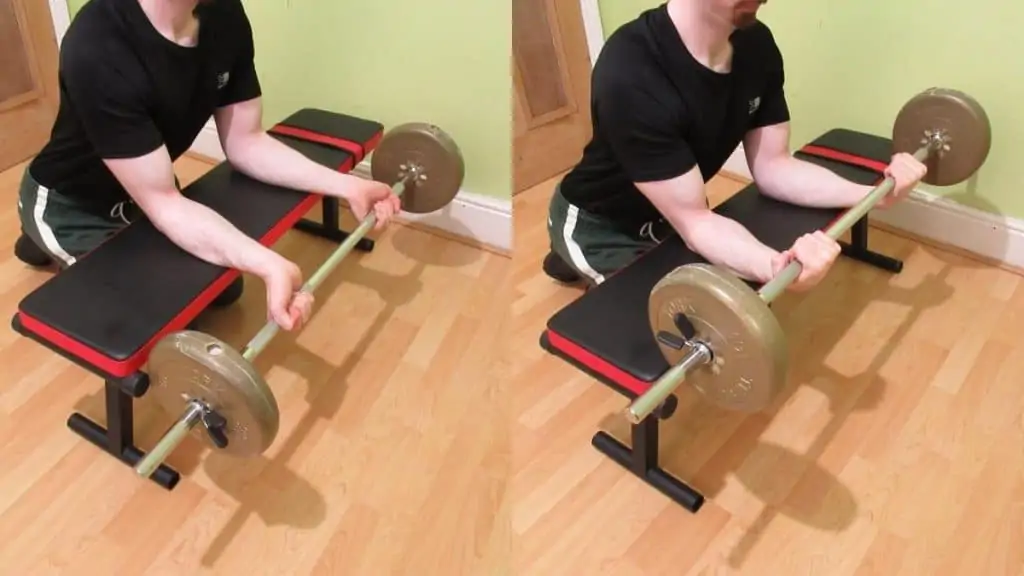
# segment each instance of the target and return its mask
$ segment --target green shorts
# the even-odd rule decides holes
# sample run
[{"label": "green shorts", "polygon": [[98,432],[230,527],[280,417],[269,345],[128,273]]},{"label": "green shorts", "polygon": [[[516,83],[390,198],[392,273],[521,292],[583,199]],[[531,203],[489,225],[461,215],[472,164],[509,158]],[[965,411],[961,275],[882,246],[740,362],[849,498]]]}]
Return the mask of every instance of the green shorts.
[{"label": "green shorts", "polygon": [[556,187],[549,206],[548,227],[551,250],[592,285],[601,284],[609,276],[617,272],[662,241],[675,233],[670,224],[663,220],[630,226],[612,220],[606,217],[587,212],[568,202],[560,192],[560,187]]},{"label": "green shorts", "polygon": [[26,168],[19,188],[18,211],[23,233],[52,258],[62,268],[67,268],[136,219],[142,216],[142,212],[134,203],[127,201],[116,203],[106,212],[99,211],[94,207],[63,195],[56,190],[39,185]]}]

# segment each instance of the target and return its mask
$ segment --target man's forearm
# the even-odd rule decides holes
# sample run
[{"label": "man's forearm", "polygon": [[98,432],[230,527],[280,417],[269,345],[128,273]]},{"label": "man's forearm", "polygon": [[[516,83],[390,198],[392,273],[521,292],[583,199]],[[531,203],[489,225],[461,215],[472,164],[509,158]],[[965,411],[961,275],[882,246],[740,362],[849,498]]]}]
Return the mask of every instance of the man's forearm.
[{"label": "man's forearm", "polygon": [[765,195],[787,203],[814,208],[846,208],[854,205],[870,192],[872,187],[858,184],[843,178],[823,167],[789,156],[782,156],[755,168],[753,175],[758,188]]},{"label": "man's forearm", "polygon": [[711,263],[728,269],[741,278],[752,281],[767,282],[772,278],[772,259],[779,253],[760,242],[743,226],[737,222],[708,210],[699,210],[667,215],[668,219],[690,249],[703,257]]},{"label": "man's forearm", "polygon": [[214,210],[179,195],[169,195],[167,199],[156,206],[149,217],[154,226],[178,246],[196,257],[213,264],[262,276],[278,255],[241,232]]},{"label": "man's forearm", "polygon": [[300,153],[265,133],[258,133],[230,145],[226,151],[229,161],[236,169],[257,180],[287,188],[317,193],[340,198],[346,198],[349,190],[359,181],[358,177],[336,171],[311,160]]}]

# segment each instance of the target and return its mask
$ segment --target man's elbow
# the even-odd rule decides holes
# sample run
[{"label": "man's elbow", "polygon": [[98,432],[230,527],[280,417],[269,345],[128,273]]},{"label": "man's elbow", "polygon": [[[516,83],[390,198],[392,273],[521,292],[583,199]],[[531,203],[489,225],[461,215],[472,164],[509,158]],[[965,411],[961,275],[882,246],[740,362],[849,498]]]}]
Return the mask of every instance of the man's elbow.
[{"label": "man's elbow", "polygon": [[749,168],[754,181],[762,192],[768,195],[772,194],[776,182],[780,181],[780,176],[785,172],[789,163],[794,158],[789,154],[785,154],[781,153],[765,157],[755,158],[751,161]]},{"label": "man's elbow", "polygon": [[700,244],[700,240],[714,217],[714,213],[707,206],[686,206],[675,206],[669,219],[687,248],[692,251],[696,251],[696,246]]},{"label": "man's elbow", "polygon": [[225,134],[221,139],[221,144],[227,161],[233,166],[239,169],[242,169],[251,163],[252,152],[258,145],[261,133],[247,133]]}]

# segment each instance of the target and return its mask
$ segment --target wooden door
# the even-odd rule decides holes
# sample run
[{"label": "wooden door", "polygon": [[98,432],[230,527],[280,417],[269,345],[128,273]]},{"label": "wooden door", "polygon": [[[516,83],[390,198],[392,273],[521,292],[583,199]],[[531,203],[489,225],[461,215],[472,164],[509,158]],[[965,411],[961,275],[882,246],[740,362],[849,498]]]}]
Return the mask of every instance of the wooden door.
[{"label": "wooden door", "polygon": [[514,194],[571,168],[578,160],[591,135],[591,125],[589,105],[591,64],[579,0],[513,0],[513,109],[514,119],[513,165]]},{"label": "wooden door", "polygon": [[58,103],[57,76],[58,49],[47,0],[0,0],[0,172],[38,153],[48,138],[56,113]]}]

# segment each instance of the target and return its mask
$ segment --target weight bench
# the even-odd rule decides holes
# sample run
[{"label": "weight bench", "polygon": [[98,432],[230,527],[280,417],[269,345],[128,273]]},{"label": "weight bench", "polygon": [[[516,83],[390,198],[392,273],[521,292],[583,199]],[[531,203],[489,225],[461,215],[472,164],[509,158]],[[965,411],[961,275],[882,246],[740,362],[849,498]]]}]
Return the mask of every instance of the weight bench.
[{"label": "weight bench", "polygon": [[[543,348],[632,400],[640,396],[670,368],[655,341],[648,319],[648,298],[655,284],[670,271],[681,265],[707,262],[688,249],[678,236],[672,236],[605,281],[559,311],[550,319],[540,339]],[[678,404],[676,396],[670,396],[657,411],[631,427],[631,449],[602,430],[595,434],[591,442],[595,448],[691,512],[698,511],[705,500],[701,493],[668,473],[659,464],[659,420],[671,418]],[[763,243],[778,250],[788,249],[800,235],[828,227],[843,211],[836,209],[813,209],[786,204],[762,195],[752,183],[715,209],[717,213],[738,221]],[[892,142],[887,139],[843,129],[835,129],[826,133],[795,153],[797,157],[825,167],[846,178],[865,185],[874,185],[879,181],[891,158]],[[868,249],[868,224],[865,216],[852,227],[850,241],[841,243],[843,255],[895,273],[902,269],[902,262]]]},{"label": "weight bench", "polygon": [[[105,380],[106,428],[76,412],[66,421],[70,429],[131,467],[144,456],[133,440],[133,399],[142,397],[149,388],[148,375],[143,371],[152,345],[168,333],[186,328],[241,273],[202,261],[179,248],[144,218],[127,226],[71,267],[53,276],[21,301],[11,323],[15,331],[46,346]],[[218,212],[242,232],[270,247],[292,227],[339,243],[349,235],[339,227],[339,204],[336,198],[269,185],[251,179],[223,162],[182,191],[186,196]],[[350,171],[377,146],[384,132],[380,123],[317,109],[302,109],[268,130],[275,138],[317,162],[342,172]],[[179,482],[179,472],[162,464],[150,478],[169,491]],[[304,218],[307,212],[322,198],[322,223]],[[364,237],[354,246],[363,252],[373,250],[374,242]]]}]

